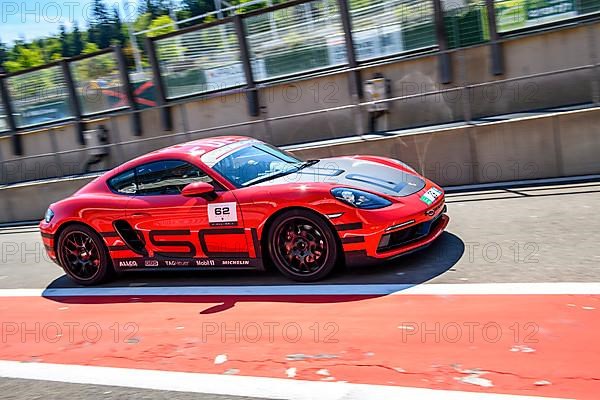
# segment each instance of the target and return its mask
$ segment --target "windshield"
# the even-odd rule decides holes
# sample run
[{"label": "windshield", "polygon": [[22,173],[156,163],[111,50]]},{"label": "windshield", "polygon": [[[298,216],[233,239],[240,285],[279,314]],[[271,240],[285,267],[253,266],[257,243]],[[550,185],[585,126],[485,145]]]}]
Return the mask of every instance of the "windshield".
[{"label": "windshield", "polygon": [[[213,169],[239,188],[252,185],[261,181],[297,170],[302,163],[302,161],[289,154],[269,145],[258,142],[253,144],[239,149],[230,153],[213,163],[206,163]],[[203,161],[207,161],[203,156]]]}]

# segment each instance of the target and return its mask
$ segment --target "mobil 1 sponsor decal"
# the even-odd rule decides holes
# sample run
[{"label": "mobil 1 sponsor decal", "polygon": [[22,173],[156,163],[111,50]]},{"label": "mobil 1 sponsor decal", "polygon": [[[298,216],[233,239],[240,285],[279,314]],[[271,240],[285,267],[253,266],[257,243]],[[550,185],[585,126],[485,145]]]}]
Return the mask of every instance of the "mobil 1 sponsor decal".
[{"label": "mobil 1 sponsor decal", "polygon": [[194,260],[194,265],[201,267],[211,267],[215,266],[215,260],[207,259],[198,259]]}]

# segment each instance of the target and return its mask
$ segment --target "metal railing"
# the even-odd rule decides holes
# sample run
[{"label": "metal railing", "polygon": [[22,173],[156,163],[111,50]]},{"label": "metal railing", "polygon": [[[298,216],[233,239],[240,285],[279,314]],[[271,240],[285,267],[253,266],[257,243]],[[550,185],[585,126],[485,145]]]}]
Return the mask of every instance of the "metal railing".
[{"label": "metal railing", "polygon": [[[357,101],[356,103],[279,116],[263,116],[257,119],[234,123],[198,129],[187,129],[177,132],[158,136],[139,138],[115,142],[100,146],[90,146],[83,148],[64,150],[41,154],[4,160],[0,160],[0,171],[4,171],[4,176],[0,176],[0,183],[7,184],[20,182],[24,181],[23,176],[11,180],[6,171],[10,170],[18,171],[18,165],[11,169],[10,164],[25,163],[30,160],[43,159],[51,160],[50,164],[56,168],[56,174],[44,178],[61,178],[81,174],[83,170],[68,171],[68,164],[63,161],[64,157],[73,154],[80,154],[80,158],[84,157],[91,149],[115,149],[109,168],[115,167],[126,161],[124,148],[128,146],[134,146],[140,154],[169,145],[183,142],[206,136],[209,132],[228,130],[250,126],[262,126],[265,133],[272,131],[270,123],[297,118],[304,118],[321,114],[327,114],[339,112],[349,112],[349,115],[356,117],[353,132],[349,132],[344,136],[361,138],[367,134],[365,127],[366,109],[374,104],[405,102],[431,96],[442,96],[453,93],[461,94],[460,99],[456,98],[462,110],[462,118],[458,122],[469,124],[473,120],[472,101],[472,91],[496,85],[503,85],[528,80],[541,79],[558,75],[585,72],[589,73],[590,82],[596,82],[590,85],[589,102],[600,107],[600,94],[596,88],[600,86],[600,63],[596,63],[546,72],[532,74],[511,78],[487,82],[461,85],[449,88],[397,96],[371,102]],[[108,120],[108,127],[118,139],[119,133],[118,125],[113,116],[140,114],[142,110],[130,110],[120,113],[109,113],[103,116]],[[184,127],[189,126],[185,107],[176,107]],[[157,106],[161,109],[173,107],[173,103]],[[156,142],[142,150],[140,144]],[[356,70],[362,70],[372,67],[360,66]],[[239,93],[246,94],[249,90],[243,89]],[[77,162],[75,166],[81,168],[81,163]],[[449,50],[451,54],[460,50]],[[403,127],[395,127],[392,129],[400,129]],[[77,123],[71,120],[71,124]]]},{"label": "metal railing", "polygon": [[[195,130],[185,128],[183,132],[108,144],[106,148],[117,148],[116,152],[123,154],[121,147],[151,141],[187,138],[213,131],[263,123],[268,131],[268,123],[294,118],[365,108],[371,103],[361,102],[362,81],[359,73],[381,61],[390,62],[400,56],[423,50],[443,58],[455,52],[454,48],[464,45],[463,38],[471,45],[491,40],[495,47],[503,41],[496,34],[495,18],[484,20],[482,6],[489,12],[500,3],[489,0],[463,10],[445,10],[441,1],[387,0],[381,3],[382,13],[373,12],[373,4],[353,10],[347,0],[294,0],[267,8],[229,17],[207,24],[198,25],[147,40],[147,55],[153,72],[152,80],[131,83],[122,49],[116,47],[24,71],[0,76],[1,105],[8,129],[4,134],[11,135],[14,155],[22,155],[21,134],[46,127],[76,125],[79,143],[84,144],[83,130],[90,119],[125,115],[130,116],[134,134],[142,135],[141,109],[151,106],[161,111],[164,129],[172,130],[172,108],[183,102],[209,95],[223,95],[235,88],[248,100],[249,116],[260,118],[243,122]],[[330,73],[346,73],[351,75],[353,83],[350,88],[356,101],[352,104],[275,117],[261,116],[257,90],[295,76],[305,76],[309,71],[323,75]],[[471,93],[478,88],[559,74],[590,70],[593,102],[598,102],[600,84],[597,77],[599,68],[597,64],[470,85],[464,84],[451,88],[400,96],[384,100],[391,103],[456,92],[462,93],[463,120],[469,122],[473,117],[470,101]],[[55,92],[56,104],[65,109],[61,118],[41,115],[35,109],[37,95],[30,99],[25,94],[40,89],[39,82],[48,81]],[[51,157],[56,160],[73,153],[87,152],[91,147],[61,151],[55,138],[51,138],[52,153],[0,160],[1,167],[31,159]],[[293,37],[332,25],[334,29],[311,36],[311,46],[304,46],[303,36],[299,41]],[[385,41],[389,45],[365,51],[374,38]],[[363,113],[358,111],[355,133],[362,134],[365,124],[360,122]],[[27,123],[24,111],[29,111],[30,117],[46,117],[47,121]],[[291,56],[305,67],[297,70],[286,61]],[[190,127],[184,107],[179,107],[185,127]],[[151,98],[144,98],[139,89],[154,89]],[[57,177],[68,175],[63,168],[57,168]],[[112,132],[118,132],[118,125],[111,118]],[[375,26],[377,16],[383,18],[385,23]],[[207,73],[211,74],[213,86],[207,85]],[[452,76],[447,69],[440,76]],[[402,33],[402,43],[397,39],[398,32]],[[501,64],[493,69],[502,73]],[[587,3],[586,10],[596,10]],[[441,69],[449,65],[440,61]],[[185,80],[196,79],[195,84]],[[304,64],[305,59],[314,60]]]}]

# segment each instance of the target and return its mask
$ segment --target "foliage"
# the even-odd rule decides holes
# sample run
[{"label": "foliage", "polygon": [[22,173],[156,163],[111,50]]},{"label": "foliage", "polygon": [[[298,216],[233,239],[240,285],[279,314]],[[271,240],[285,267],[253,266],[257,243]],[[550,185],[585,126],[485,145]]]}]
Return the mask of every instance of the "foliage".
[{"label": "foliage", "polygon": [[[89,20],[84,28],[79,26],[77,21],[72,21],[74,26],[70,29],[61,24],[54,36],[26,42],[17,39],[13,43],[5,44],[0,40],[0,64],[7,72],[14,72],[40,65],[63,58],[67,58],[90,52],[93,49],[102,49],[114,45],[122,46],[129,65],[133,65],[133,50],[129,41],[128,26],[122,18],[116,5],[119,1],[99,0],[92,0],[89,10]],[[177,3],[180,9],[174,13],[178,20],[187,19],[215,11],[215,0],[137,0],[138,13],[132,21],[133,29],[137,32],[172,24],[172,10]],[[205,18],[183,23],[180,27],[212,21],[216,19],[216,14]],[[242,7],[240,13],[267,6],[268,2]],[[169,26],[151,32],[148,36],[155,36],[172,31],[173,27]],[[138,47],[144,52],[144,35],[137,35]],[[228,3],[235,5],[243,5],[251,0],[233,0]],[[170,48],[166,50],[172,54],[184,52],[184,48]],[[369,3],[369,0],[349,0],[353,3]],[[281,3],[285,0],[272,0],[271,4]],[[289,10],[285,9],[278,13],[284,13]],[[144,56],[143,62],[147,63]]]},{"label": "foliage", "polygon": [[175,31],[174,21],[167,15],[163,15],[154,19],[150,24],[149,29],[152,31],[148,33],[148,37],[154,37],[162,35],[171,32]]}]

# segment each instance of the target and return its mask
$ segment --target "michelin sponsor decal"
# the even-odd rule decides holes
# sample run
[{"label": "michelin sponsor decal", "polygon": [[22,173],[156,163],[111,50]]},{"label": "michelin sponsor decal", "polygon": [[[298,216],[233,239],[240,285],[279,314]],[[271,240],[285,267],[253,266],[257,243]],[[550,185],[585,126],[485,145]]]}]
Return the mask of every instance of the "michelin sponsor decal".
[{"label": "michelin sponsor decal", "polygon": [[250,260],[223,260],[222,262],[221,260],[221,265],[230,266],[246,265],[250,265]]}]

